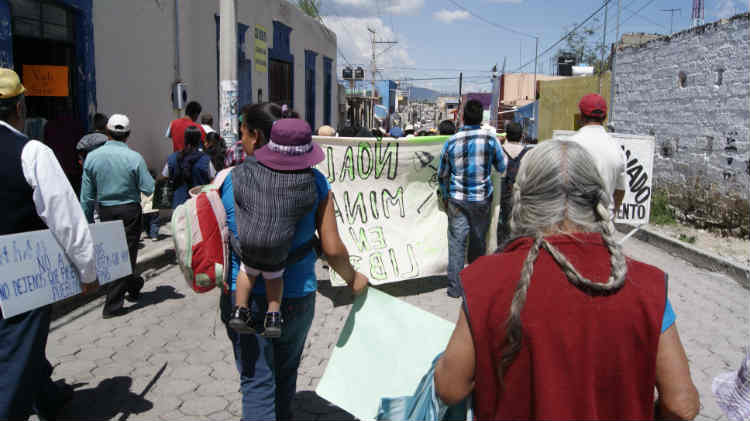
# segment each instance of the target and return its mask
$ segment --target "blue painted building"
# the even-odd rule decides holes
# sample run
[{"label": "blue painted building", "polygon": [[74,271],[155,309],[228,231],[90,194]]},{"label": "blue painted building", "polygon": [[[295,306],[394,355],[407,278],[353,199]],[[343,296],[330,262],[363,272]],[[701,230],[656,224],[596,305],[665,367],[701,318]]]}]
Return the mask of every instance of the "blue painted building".
[{"label": "blue painted building", "polygon": [[[127,114],[131,119],[132,133],[128,144],[145,156],[150,168],[158,172],[172,147],[164,132],[172,119],[182,116],[182,112],[174,107],[172,92],[175,82],[185,83],[189,99],[202,103],[203,112],[214,115],[215,129],[219,122],[219,1],[202,0],[0,0],[0,65],[15,69],[24,80],[23,65],[61,66],[67,68],[68,97],[27,97],[30,115],[50,121],[65,116],[84,131],[89,128],[91,118],[95,112]],[[288,105],[315,129],[323,124],[337,125],[339,113],[336,79],[336,35],[318,21],[307,16],[287,0],[243,0],[237,2],[238,105],[270,101]]]},{"label": "blue painted building", "polygon": [[[94,54],[94,37],[92,19],[92,0],[51,0],[43,2],[32,0],[0,0],[0,66],[14,69],[24,80],[24,66],[52,66],[61,66],[67,69],[68,77],[67,84],[68,96],[43,97],[27,95],[28,117],[42,117],[50,121],[64,114],[73,117],[83,126],[87,127],[88,116],[96,107],[96,92]],[[27,84],[34,84],[29,80]]]}]

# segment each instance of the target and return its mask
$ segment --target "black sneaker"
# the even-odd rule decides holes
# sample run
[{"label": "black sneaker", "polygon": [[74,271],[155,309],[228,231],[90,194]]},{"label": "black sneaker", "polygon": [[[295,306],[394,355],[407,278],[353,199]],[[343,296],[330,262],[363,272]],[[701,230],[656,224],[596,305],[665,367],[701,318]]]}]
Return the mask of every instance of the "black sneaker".
[{"label": "black sneaker", "polygon": [[130,287],[131,287],[127,293],[125,297],[127,301],[135,303],[140,299],[141,295],[141,291],[145,284],[145,279],[141,276],[137,276]]},{"label": "black sneaker", "polygon": [[109,319],[117,317],[122,316],[128,313],[128,308],[120,307],[121,308],[111,311],[103,311],[102,316],[103,319]]},{"label": "black sneaker", "polygon": [[235,306],[232,312],[232,314],[228,322],[228,326],[238,333],[241,334],[252,334],[257,333],[255,329],[251,327],[251,313],[249,309],[245,307],[241,307]]},{"label": "black sneaker", "polygon": [[269,338],[277,338],[281,336],[282,332],[281,327],[283,322],[280,312],[267,312],[265,317],[264,324],[265,329],[262,335]]}]

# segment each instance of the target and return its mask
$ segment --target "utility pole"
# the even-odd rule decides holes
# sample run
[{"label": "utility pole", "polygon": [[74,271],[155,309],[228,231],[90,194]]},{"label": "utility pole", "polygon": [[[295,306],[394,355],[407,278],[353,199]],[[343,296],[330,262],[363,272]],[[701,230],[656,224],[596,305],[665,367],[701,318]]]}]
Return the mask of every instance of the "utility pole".
[{"label": "utility pole", "polygon": [[606,43],[607,26],[607,22],[608,8],[609,0],[606,0],[605,5],[604,16],[603,35],[601,49],[601,59],[599,73],[599,84],[598,89],[599,87],[598,93],[601,94],[602,90],[602,76],[604,72],[605,47]]},{"label": "utility pole", "polygon": [[519,40],[519,70],[521,65],[522,66],[523,66],[522,55],[522,41],[524,40]]},{"label": "utility pole", "polygon": [[497,129],[498,127],[498,111],[500,100],[499,94],[500,92],[500,79],[497,70],[497,65],[494,65],[492,69],[492,74],[491,79],[492,85],[491,100],[489,118],[489,124]]},{"label": "utility pole", "polygon": [[673,32],[673,21],[674,13],[677,11],[679,11],[681,16],[681,9],[679,8],[673,8],[671,9],[661,9],[661,11],[670,13],[670,36]]},{"label": "utility pole", "polygon": [[181,117],[181,111],[178,107],[178,103],[180,102],[177,97],[177,92],[176,88],[177,84],[183,82],[181,74],[180,36],[180,29],[179,22],[180,24],[179,11],[179,4],[178,0],[173,0],[174,28],[174,77],[175,89],[173,92],[174,99],[173,97],[174,110],[176,118]]},{"label": "utility pole", "polygon": [[691,27],[695,27],[700,26],[704,24],[704,0],[693,0],[693,6],[691,20]]},{"label": "utility pole", "polygon": [[236,0],[220,0],[220,72],[220,122],[219,131],[228,147],[236,141],[237,133],[238,86],[237,73],[237,43],[236,20]]},{"label": "utility pole", "polygon": [[[459,88],[458,107],[456,116],[461,115],[462,111],[462,85],[463,73],[461,72],[459,76]],[[459,122],[457,120],[456,122],[456,126],[458,126]]]},{"label": "utility pole", "polygon": [[535,55],[534,66],[534,96],[533,100],[536,101],[537,97],[537,71],[538,55],[539,41],[539,37],[537,36],[535,37],[536,41]]},{"label": "utility pole", "polygon": [[621,0],[618,0],[617,3],[617,8],[618,6],[617,13],[616,34],[616,36],[615,43],[619,43],[620,39],[620,34],[621,14],[621,9],[622,3],[621,5]]},{"label": "utility pole", "polygon": [[174,0],[174,35],[175,39],[174,58],[174,67],[175,81],[181,81],[180,44],[179,14],[179,7],[178,0]]},{"label": "utility pole", "polygon": [[620,41],[621,5],[621,0],[617,0],[617,8],[616,37],[612,57],[612,68],[610,82],[610,105],[609,120],[610,124],[614,124],[615,118],[615,107],[616,91],[615,86],[617,63],[617,52]]},{"label": "utility pole", "polygon": [[371,78],[372,88],[370,105],[370,109],[369,128],[374,127],[374,120],[375,92],[376,94],[375,85],[375,76],[377,71],[376,60],[377,55],[376,50],[376,46],[379,44],[387,44],[394,45],[398,43],[397,41],[377,41],[375,37],[376,31],[373,29],[368,27],[368,31],[370,32],[371,42],[371,52],[372,56],[371,63]]}]

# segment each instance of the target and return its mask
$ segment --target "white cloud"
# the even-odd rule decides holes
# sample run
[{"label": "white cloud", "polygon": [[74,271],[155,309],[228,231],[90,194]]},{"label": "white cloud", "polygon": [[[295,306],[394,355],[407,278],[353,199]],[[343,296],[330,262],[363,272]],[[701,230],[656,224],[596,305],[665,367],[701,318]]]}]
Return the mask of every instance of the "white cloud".
[{"label": "white cloud", "polygon": [[445,23],[450,23],[459,20],[469,19],[470,15],[467,11],[459,10],[450,10],[444,9],[434,13],[433,16],[435,19]]},{"label": "white cloud", "polygon": [[[391,28],[385,25],[381,19],[376,17],[351,17],[325,16],[324,20],[327,26],[337,35],[338,47],[343,54],[354,66],[361,65],[368,70],[371,58],[370,28],[375,29],[377,40],[398,40],[398,45],[377,56],[378,67],[387,69],[396,66],[412,66],[416,63],[409,57],[407,44],[403,37],[397,37]],[[344,67],[348,64],[340,57],[337,61],[339,67]],[[379,46],[377,51],[382,53],[388,46]],[[369,71],[367,77],[369,78]]]},{"label": "white cloud", "polygon": [[715,17],[718,19],[730,17],[747,9],[747,6],[743,7],[742,1],[738,0],[718,0],[714,10]]},{"label": "white cloud", "polygon": [[343,14],[350,14],[359,16],[366,15],[374,15],[383,12],[396,15],[407,15],[414,14],[420,10],[424,5],[425,0],[332,0],[333,3],[351,10],[345,10]]},{"label": "white cloud", "polygon": [[391,3],[385,7],[387,12],[399,15],[402,14],[410,14],[414,13],[418,11],[422,8],[424,4],[424,0],[386,0],[385,3]]}]

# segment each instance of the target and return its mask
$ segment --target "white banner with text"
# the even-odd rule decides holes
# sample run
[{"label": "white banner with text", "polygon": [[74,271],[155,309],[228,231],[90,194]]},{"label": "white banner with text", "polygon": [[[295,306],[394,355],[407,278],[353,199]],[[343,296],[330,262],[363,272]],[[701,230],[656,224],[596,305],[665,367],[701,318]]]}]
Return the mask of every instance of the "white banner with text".
[{"label": "white banner with text", "polygon": [[[81,292],[79,274],[49,230],[42,230],[15,234],[0,236],[0,269],[3,275],[0,285],[0,305],[3,317],[8,318],[76,295]],[[98,280],[100,284],[105,284],[121,278],[132,273],[122,220],[102,223],[91,224],[90,228],[93,239]]]},{"label": "white banner with text", "polygon": [[[373,138],[346,138],[315,137],[315,141],[323,148],[327,158],[317,168],[327,177],[333,193],[335,214],[340,235],[350,254],[350,260],[355,268],[370,278],[371,283],[380,284],[445,274],[448,261],[447,217],[438,194],[437,172],[441,150],[446,137],[423,138],[418,141],[378,141]],[[495,190],[492,220],[488,236],[488,250],[496,249],[496,227],[498,212],[499,190]],[[331,280],[334,285],[344,285],[343,281],[331,271]],[[492,179],[499,180],[499,175],[495,174]]]},{"label": "white banner with text", "polygon": [[[621,207],[617,211],[616,222],[634,225],[648,224],[650,217],[650,208],[652,192],[654,151],[655,145],[655,137],[646,135],[633,135],[617,133],[609,133],[618,143],[626,154],[626,171],[628,186]],[[554,130],[553,135],[554,139],[566,140],[576,133],[575,131]]]}]

